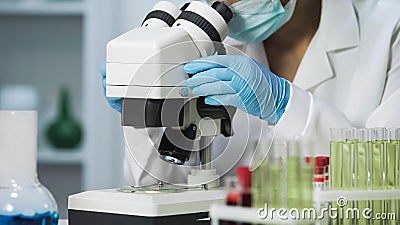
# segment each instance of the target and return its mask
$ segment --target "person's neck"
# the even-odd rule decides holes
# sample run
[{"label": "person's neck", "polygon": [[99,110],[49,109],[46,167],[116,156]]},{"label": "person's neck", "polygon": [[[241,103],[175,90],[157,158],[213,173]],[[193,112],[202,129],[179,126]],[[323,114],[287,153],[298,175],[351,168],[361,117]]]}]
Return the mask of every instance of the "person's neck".
[{"label": "person's neck", "polygon": [[299,44],[311,41],[311,40],[315,33],[318,28],[320,19],[321,11],[321,0],[297,0],[296,7],[293,15],[290,21],[272,35],[266,40],[265,39],[266,44],[279,46],[283,50],[288,48],[291,49]]}]

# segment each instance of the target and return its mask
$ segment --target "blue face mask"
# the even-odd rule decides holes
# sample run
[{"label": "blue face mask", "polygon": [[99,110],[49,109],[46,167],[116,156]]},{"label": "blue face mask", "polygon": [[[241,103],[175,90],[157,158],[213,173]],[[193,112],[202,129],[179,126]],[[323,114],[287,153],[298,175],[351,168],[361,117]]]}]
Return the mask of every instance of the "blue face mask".
[{"label": "blue face mask", "polygon": [[234,16],[228,25],[229,29],[229,36],[239,41],[251,44],[260,42],[266,39],[281,27],[288,21],[289,21],[294,11],[295,5],[297,0],[291,0],[283,7],[280,0],[242,0],[231,5],[234,11]]}]

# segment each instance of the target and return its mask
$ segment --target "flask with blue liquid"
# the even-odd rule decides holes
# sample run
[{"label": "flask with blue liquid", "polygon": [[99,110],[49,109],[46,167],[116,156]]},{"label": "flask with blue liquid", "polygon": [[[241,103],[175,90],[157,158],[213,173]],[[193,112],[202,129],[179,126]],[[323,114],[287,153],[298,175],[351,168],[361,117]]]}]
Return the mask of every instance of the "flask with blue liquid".
[{"label": "flask with blue liquid", "polygon": [[36,161],[37,155],[37,113],[33,111],[0,111],[0,225],[57,225],[58,221],[58,214],[56,202],[51,194],[38,180],[36,170],[37,165]]}]

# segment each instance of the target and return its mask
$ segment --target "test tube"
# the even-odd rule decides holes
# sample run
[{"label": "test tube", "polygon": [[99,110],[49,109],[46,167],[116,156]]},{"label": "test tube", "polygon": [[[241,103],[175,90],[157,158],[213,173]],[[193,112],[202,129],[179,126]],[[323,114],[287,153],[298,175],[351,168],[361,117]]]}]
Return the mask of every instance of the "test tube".
[{"label": "test tube", "polygon": [[372,159],[373,155],[372,142],[372,136],[371,129],[363,128],[362,129],[358,129],[357,134],[358,135],[357,150],[356,156],[358,164],[357,167],[357,185],[356,189],[363,190],[372,190],[372,165],[373,161]]},{"label": "test tube", "polygon": [[[264,207],[264,203],[265,204],[267,199],[266,195],[267,191],[266,189],[267,183],[267,171],[266,167],[267,163],[265,157],[264,159],[264,155],[256,155],[257,159],[254,163],[258,165],[252,172],[252,207],[255,208],[259,208]],[[270,147],[263,142],[267,140],[260,139],[256,146],[256,152],[267,152],[265,151],[268,150],[263,148],[268,148]]]},{"label": "test tube", "polygon": [[342,155],[344,139],[343,134],[343,130],[339,128],[331,128],[330,131],[330,154],[331,156],[329,173],[330,171],[330,189],[333,190],[340,190],[342,186],[342,180],[341,176],[342,172]]},{"label": "test tube", "polygon": [[330,157],[328,156],[323,156],[326,158],[326,162],[327,164],[325,168],[324,186],[325,191],[326,190],[329,190],[330,183],[329,176],[329,171],[330,161]]},{"label": "test tube", "polygon": [[287,182],[286,180],[287,188],[287,207],[290,208],[296,208],[300,206],[300,199],[301,189],[297,188],[300,182],[300,148],[299,143],[297,140],[293,139],[288,141],[287,142]]},{"label": "test tube", "polygon": [[[372,184],[373,190],[381,190],[386,188],[387,181],[386,148],[386,128],[374,128],[372,135],[373,139],[372,148],[373,153],[372,162],[373,160],[372,167]],[[386,205],[386,201],[382,200],[373,200],[373,214],[375,215],[378,213],[385,213]],[[382,221],[374,220],[373,223],[375,225],[380,225]]]},{"label": "test tube", "polygon": [[312,142],[306,140],[299,136],[297,136],[296,139],[299,143],[301,159],[300,162],[300,175],[301,203],[302,208],[309,208],[313,207],[313,200],[312,196],[313,186],[313,176],[314,158],[312,157],[313,153],[313,149]]},{"label": "test tube", "polygon": [[[224,186],[228,193],[226,197],[226,205],[231,206],[236,206],[239,204],[240,196],[240,189],[238,179],[236,176],[231,176],[233,177],[226,177],[224,180]],[[224,221],[222,222],[226,225],[237,225],[237,222],[233,221]]]},{"label": "test tube", "polygon": [[[400,128],[397,128],[396,133],[397,146],[396,161],[395,159],[396,164],[395,181],[397,190],[398,189],[400,189]],[[399,209],[400,211],[400,206]],[[399,202],[400,204],[400,201]]]},{"label": "test tube", "polygon": [[[356,178],[357,180],[355,188],[357,190],[372,190],[372,160],[369,159],[372,157],[371,134],[371,130],[363,128],[357,130],[358,142],[357,141],[356,155],[355,153],[357,163],[356,174]],[[360,212],[367,208],[372,208],[372,201],[358,201],[358,208]],[[358,222],[360,224],[369,224],[371,220],[367,220],[365,217],[361,216]]]},{"label": "test tube", "polygon": [[[324,157],[315,157],[315,161],[313,179],[313,185],[314,191],[320,191],[324,190],[324,182],[325,172],[325,168],[327,165],[326,158]],[[321,209],[324,203],[318,200],[316,200],[312,203],[314,203],[314,208],[315,208],[317,212],[321,212]]]},{"label": "test tube", "polygon": [[387,171],[386,158],[387,152],[386,145],[387,147],[386,138],[386,129],[384,128],[374,128],[373,131],[373,145],[372,143],[373,151],[373,189],[377,190],[381,190],[386,188],[387,182]]},{"label": "test tube", "polygon": [[324,179],[323,190],[329,190],[329,173],[330,157],[328,156],[318,156],[314,159],[316,160],[320,158],[324,158],[325,160],[324,173],[324,177],[323,177]]},{"label": "test tube", "polygon": [[395,128],[388,128],[387,131],[387,159],[387,184],[389,189],[395,188],[395,179],[396,167],[395,163],[396,157],[396,153],[398,152],[397,133],[397,129]]},{"label": "test tube", "polygon": [[313,190],[313,172],[314,158],[310,156],[306,156],[302,158],[301,157],[300,168],[300,190],[301,188],[300,202],[302,208],[309,208],[313,207],[313,198],[312,194]]},{"label": "test tube", "polygon": [[235,176],[230,176],[232,177],[227,176],[224,180],[224,186],[228,193],[226,197],[226,204],[231,206],[235,206],[238,205],[240,197],[240,189],[238,181],[238,178]]},{"label": "test tube", "polygon": [[[251,204],[252,199],[251,192],[251,183],[252,185],[251,176],[251,172],[249,167],[245,166],[240,166],[236,168],[236,173],[238,178],[239,184],[241,188],[240,193],[240,206],[245,207],[251,207],[252,203]],[[241,225],[252,225],[249,223],[241,223]]]},{"label": "test tube", "polygon": [[[388,128],[387,131],[387,158],[386,156],[387,162],[387,184],[389,189],[395,189],[397,185],[396,186],[397,181],[396,172],[398,166],[397,164],[399,163],[398,158],[399,147],[398,138],[398,129],[394,128]],[[387,212],[396,214],[395,215],[397,219],[398,218],[397,211],[397,200],[389,200],[387,206],[388,204],[388,208]]]},{"label": "test tube", "polygon": [[326,157],[322,156],[317,156],[319,157],[315,157],[314,175],[313,178],[314,186],[314,190],[321,191],[325,189],[324,184],[326,173],[325,175],[327,165],[327,161]]},{"label": "test tube", "polygon": [[[396,189],[400,189],[400,128],[397,128],[396,133],[397,146],[397,150],[395,162],[396,171],[395,172],[395,179]],[[399,219],[400,217],[400,200],[397,200],[396,205],[396,211],[397,225],[399,225],[400,223]]]},{"label": "test tube", "polygon": [[[337,128],[331,128],[330,131],[330,166],[329,170],[330,176],[330,190],[342,190],[342,168],[343,166],[342,157],[344,140],[343,129]],[[330,222],[334,225],[341,225],[343,221],[339,218],[332,218]],[[334,200],[332,203],[332,208],[339,208],[338,204]]]},{"label": "test tube", "polygon": [[[356,151],[357,134],[357,130],[354,128],[345,128],[344,133],[345,141],[343,145],[342,160],[343,165],[342,170],[342,188],[345,190],[353,190],[357,185],[356,172],[357,174],[357,163],[355,155]],[[357,220],[349,215],[348,210],[350,208],[357,208],[357,201],[349,201],[347,205],[343,207],[343,214],[342,216],[344,225],[356,224]]]},{"label": "test tube", "polygon": [[344,134],[345,142],[343,143],[342,156],[342,189],[347,190],[351,190],[356,184],[355,174],[356,170],[355,150],[356,134],[356,129],[352,128],[345,128],[344,130]]},{"label": "test tube", "polygon": [[267,197],[269,206],[277,208],[286,207],[286,161],[286,155],[287,149],[286,142],[282,140],[275,140],[272,144],[271,149],[267,158]]}]

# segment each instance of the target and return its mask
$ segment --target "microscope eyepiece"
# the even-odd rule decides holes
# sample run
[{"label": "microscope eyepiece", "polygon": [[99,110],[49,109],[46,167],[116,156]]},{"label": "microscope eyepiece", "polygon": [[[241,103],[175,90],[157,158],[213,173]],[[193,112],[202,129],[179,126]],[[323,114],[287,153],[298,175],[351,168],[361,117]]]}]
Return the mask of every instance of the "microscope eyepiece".
[{"label": "microscope eyepiece", "polygon": [[229,7],[223,2],[214,2],[211,6],[202,2],[197,1],[193,1],[186,4],[182,7],[183,10],[172,27],[179,27],[183,29],[188,33],[199,48],[205,51],[204,52],[203,56],[213,55],[220,48],[220,44],[228,34],[228,28],[227,23],[233,18],[233,13]]},{"label": "microscope eyepiece", "polygon": [[216,1],[210,6],[214,9],[223,17],[226,23],[230,23],[229,22],[232,18],[233,17],[233,13],[229,6],[224,3],[225,2]]},{"label": "microscope eyepiece", "polygon": [[179,15],[181,11],[180,10],[177,6],[172,3],[165,1],[161,1],[154,5],[152,9],[146,16],[142,23],[142,27],[171,27],[174,23]]},{"label": "microscope eyepiece", "polygon": [[154,10],[156,11],[152,11],[148,14],[147,15],[142,24],[142,26],[149,26],[149,23],[145,23],[150,19],[156,19],[160,20],[164,22],[169,26],[172,26],[175,21],[175,18],[170,14],[164,11],[158,10]]}]

